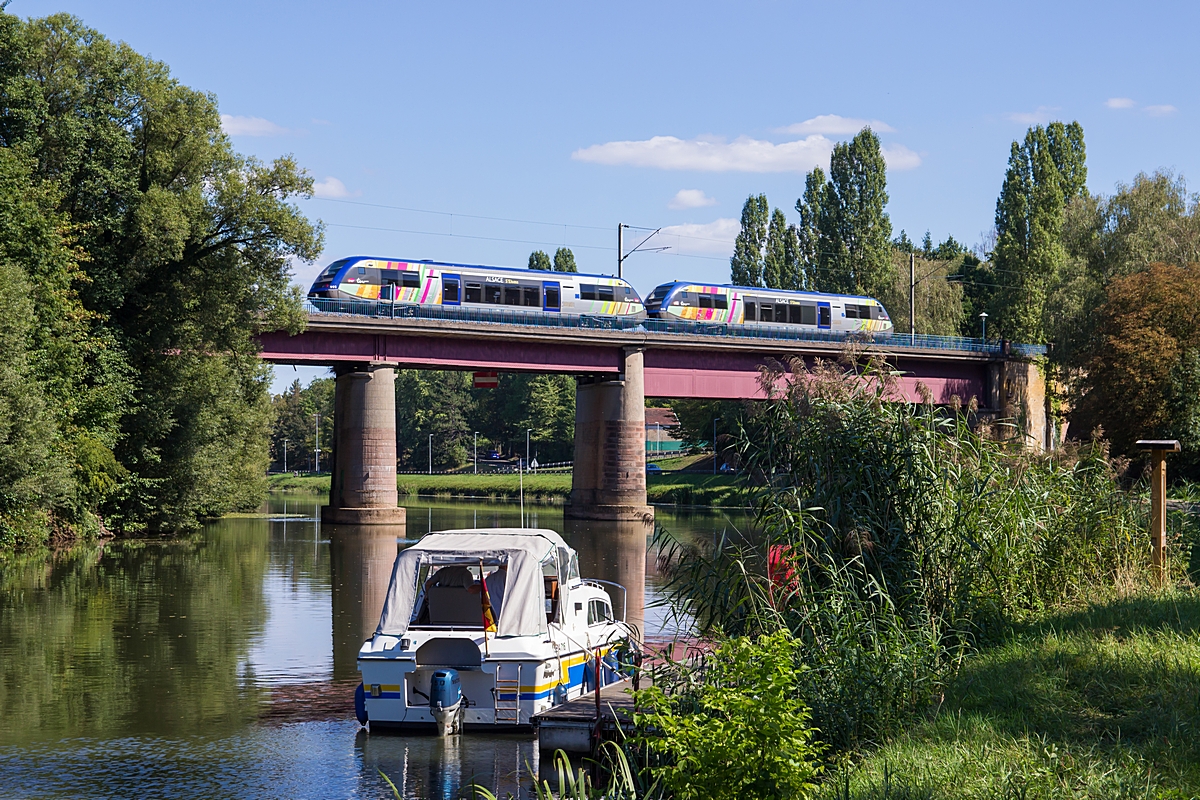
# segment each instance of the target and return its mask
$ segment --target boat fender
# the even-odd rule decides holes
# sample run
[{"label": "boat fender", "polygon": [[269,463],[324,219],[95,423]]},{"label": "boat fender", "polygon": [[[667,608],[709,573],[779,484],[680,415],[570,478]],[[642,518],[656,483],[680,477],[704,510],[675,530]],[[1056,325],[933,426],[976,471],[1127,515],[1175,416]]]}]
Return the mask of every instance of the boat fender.
[{"label": "boat fender", "polygon": [[368,716],[365,703],[366,695],[364,686],[361,682],[356,688],[354,698],[355,714],[357,719],[361,725],[366,726],[368,722]]},{"label": "boat fender", "polygon": [[552,698],[553,705],[557,706],[566,702],[568,698],[568,684],[560,683],[554,688]]}]

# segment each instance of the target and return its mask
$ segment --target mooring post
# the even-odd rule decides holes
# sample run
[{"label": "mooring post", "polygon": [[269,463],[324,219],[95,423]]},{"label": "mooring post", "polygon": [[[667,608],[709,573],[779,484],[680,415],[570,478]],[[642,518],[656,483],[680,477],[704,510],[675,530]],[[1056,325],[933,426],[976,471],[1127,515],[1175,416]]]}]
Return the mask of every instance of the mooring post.
[{"label": "mooring post", "polygon": [[1156,577],[1160,583],[1165,582],[1167,572],[1166,567],[1166,453],[1180,451],[1180,444],[1178,440],[1139,440],[1136,444],[1141,449],[1149,451],[1152,459],[1150,528],[1152,564]]}]

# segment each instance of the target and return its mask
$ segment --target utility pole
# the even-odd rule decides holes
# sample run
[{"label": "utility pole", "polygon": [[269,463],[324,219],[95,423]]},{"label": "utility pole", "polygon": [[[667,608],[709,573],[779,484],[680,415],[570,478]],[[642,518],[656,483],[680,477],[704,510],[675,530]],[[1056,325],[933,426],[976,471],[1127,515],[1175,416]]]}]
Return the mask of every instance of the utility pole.
[{"label": "utility pole", "polygon": [[287,474],[287,447],[289,440],[284,438],[283,443],[283,472]]},{"label": "utility pole", "polygon": [[623,231],[626,226],[625,224],[619,223],[617,227],[618,249],[618,261],[617,259],[618,272],[617,276],[619,279],[623,277],[623,262],[625,255],[623,245]]},{"label": "utility pole", "polygon": [[433,436],[432,432],[429,436],[429,444],[428,467],[428,473],[432,476],[432,440]]},{"label": "utility pole", "polygon": [[915,253],[910,252],[910,336],[915,339],[915,288],[916,284],[915,273]]},{"label": "utility pole", "polygon": [[478,475],[478,432],[474,432],[474,474]]},{"label": "utility pole", "polygon": [[320,475],[320,464],[319,460],[321,451],[319,445],[319,429],[320,413],[314,414],[315,418],[315,470],[316,474]]}]

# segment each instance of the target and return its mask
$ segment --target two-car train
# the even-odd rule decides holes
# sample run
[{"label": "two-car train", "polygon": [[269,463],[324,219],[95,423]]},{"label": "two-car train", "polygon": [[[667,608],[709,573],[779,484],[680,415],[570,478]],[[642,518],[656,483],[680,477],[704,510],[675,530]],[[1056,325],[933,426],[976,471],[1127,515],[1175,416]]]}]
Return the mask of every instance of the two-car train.
[{"label": "two-car train", "polygon": [[837,334],[861,333],[888,336],[894,328],[882,303],[870,297],[674,281],[655,288],[644,302],[629,282],[617,277],[424,261],[412,261],[367,257],[350,257],[331,263],[318,277],[308,293],[311,300],[369,301],[387,306],[432,306],[471,309],[485,313],[501,309],[539,314],[558,314],[638,320],[649,318],[701,324],[800,329]]}]

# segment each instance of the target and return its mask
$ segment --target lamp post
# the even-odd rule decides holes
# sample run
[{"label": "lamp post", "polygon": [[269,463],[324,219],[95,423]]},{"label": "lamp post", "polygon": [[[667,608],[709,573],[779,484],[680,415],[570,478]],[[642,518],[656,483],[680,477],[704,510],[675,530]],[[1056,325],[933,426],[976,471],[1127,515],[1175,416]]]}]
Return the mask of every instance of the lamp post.
[{"label": "lamp post", "polygon": [[713,434],[712,441],[714,453],[713,456],[713,475],[717,475],[717,445],[716,424],[722,417],[714,417],[713,422]]},{"label": "lamp post", "polygon": [[525,463],[527,466],[530,462],[530,434],[532,429],[526,429],[526,450]]},{"label": "lamp post", "polygon": [[474,454],[473,458],[474,462],[474,474],[478,475],[478,432],[474,432]]},{"label": "lamp post", "polygon": [[285,438],[283,441],[283,471],[286,475],[287,471],[287,447],[289,440]]},{"label": "lamp post", "polygon": [[428,466],[428,473],[432,476],[432,442],[433,436],[432,432],[429,436],[429,443]]},{"label": "lamp post", "polygon": [[315,471],[318,476],[320,473],[320,462],[319,431],[320,414],[316,412],[315,417]]},{"label": "lamp post", "polygon": [[985,312],[980,312],[979,317],[981,320],[981,340],[986,341],[986,321],[989,315]]}]

